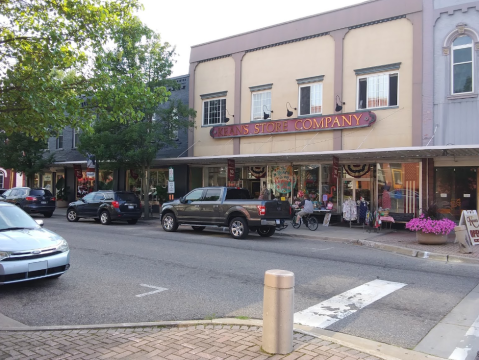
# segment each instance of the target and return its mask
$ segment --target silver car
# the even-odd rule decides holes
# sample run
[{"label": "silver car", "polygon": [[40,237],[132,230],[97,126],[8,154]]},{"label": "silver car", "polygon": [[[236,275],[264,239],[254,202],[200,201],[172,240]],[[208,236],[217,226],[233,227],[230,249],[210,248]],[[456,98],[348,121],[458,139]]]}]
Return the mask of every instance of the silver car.
[{"label": "silver car", "polygon": [[6,203],[0,202],[0,285],[3,284],[15,283],[49,277],[56,278],[60,276],[68,270],[70,266],[70,256],[68,243],[60,236],[51,231],[42,228],[43,224],[43,220],[34,220],[21,209],[14,205]]}]

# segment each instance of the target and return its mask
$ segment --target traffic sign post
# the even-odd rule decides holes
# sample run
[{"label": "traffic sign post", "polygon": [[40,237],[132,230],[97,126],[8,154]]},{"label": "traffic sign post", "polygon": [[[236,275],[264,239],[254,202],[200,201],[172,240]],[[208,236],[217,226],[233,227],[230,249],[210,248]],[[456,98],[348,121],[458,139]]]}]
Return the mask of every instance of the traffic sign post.
[{"label": "traffic sign post", "polygon": [[174,181],[168,181],[168,193],[170,194],[174,194],[175,192],[175,185]]},{"label": "traffic sign post", "polygon": [[169,182],[174,182],[174,169],[171,167],[169,167]]}]

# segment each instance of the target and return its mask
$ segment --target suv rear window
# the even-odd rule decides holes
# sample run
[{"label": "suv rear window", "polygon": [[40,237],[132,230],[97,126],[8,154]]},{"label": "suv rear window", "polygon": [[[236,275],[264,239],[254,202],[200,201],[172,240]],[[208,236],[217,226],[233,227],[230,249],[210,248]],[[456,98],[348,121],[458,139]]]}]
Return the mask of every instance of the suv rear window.
[{"label": "suv rear window", "polygon": [[51,192],[49,190],[37,189],[33,189],[30,191],[30,195],[39,196],[53,196]]},{"label": "suv rear window", "polygon": [[136,202],[138,198],[132,193],[116,193],[115,196],[117,200],[129,202]]},{"label": "suv rear window", "polygon": [[250,199],[250,195],[248,190],[244,189],[228,189],[227,192],[225,200],[234,199]]}]

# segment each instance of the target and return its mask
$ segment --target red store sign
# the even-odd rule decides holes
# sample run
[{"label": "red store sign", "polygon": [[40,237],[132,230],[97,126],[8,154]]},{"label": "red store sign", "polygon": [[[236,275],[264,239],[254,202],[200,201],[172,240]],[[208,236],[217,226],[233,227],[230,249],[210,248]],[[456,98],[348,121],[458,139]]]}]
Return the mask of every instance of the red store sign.
[{"label": "red store sign", "polygon": [[343,114],[327,115],[318,117],[289,119],[270,121],[255,122],[244,124],[240,124],[220,126],[213,126],[210,131],[210,136],[214,138],[224,138],[280,134],[332,130],[348,129],[355,128],[368,127],[376,121],[376,115],[370,111],[347,113]]}]

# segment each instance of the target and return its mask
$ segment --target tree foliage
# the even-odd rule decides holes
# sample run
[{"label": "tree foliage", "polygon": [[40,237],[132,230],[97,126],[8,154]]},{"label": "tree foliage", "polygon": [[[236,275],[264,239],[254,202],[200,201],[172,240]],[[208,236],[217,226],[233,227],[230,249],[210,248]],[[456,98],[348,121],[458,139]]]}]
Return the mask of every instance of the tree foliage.
[{"label": "tree foliage", "polygon": [[[20,132],[40,138],[66,126],[87,128],[95,113],[89,108],[82,105],[85,95],[92,92],[100,81],[104,80],[103,74],[91,72],[94,59],[100,57],[108,43],[113,39],[113,35],[119,27],[128,27],[129,23],[138,21],[132,14],[142,6],[136,0],[0,0],[0,86],[0,128],[8,133]],[[57,76],[62,71],[70,71],[70,77]]]},{"label": "tree foliage", "polygon": [[0,167],[7,168],[13,168],[16,172],[21,173],[23,172],[27,178],[27,184],[32,187],[35,174],[43,174],[45,168],[54,162],[54,155],[45,156],[46,144],[44,140],[36,140],[32,137],[21,133],[14,133],[8,136],[4,133],[0,133]]},{"label": "tree foliage", "polygon": [[[95,60],[94,70],[95,76],[98,80],[95,90],[87,94],[90,106],[95,108],[97,119],[93,124],[93,131],[89,133],[85,132],[80,137],[79,151],[86,155],[87,153],[94,154],[98,163],[104,168],[120,166],[139,170],[143,181],[143,193],[149,194],[148,178],[149,169],[159,150],[165,147],[172,147],[176,145],[173,133],[193,125],[189,118],[197,114],[185,104],[172,100],[167,107],[161,109],[160,105],[168,101],[171,94],[167,89],[179,86],[175,81],[169,79],[173,65],[174,49],[167,43],[162,42],[160,36],[136,19],[117,29],[112,38],[113,42]],[[149,214],[148,197],[145,196],[145,216]]]}]

